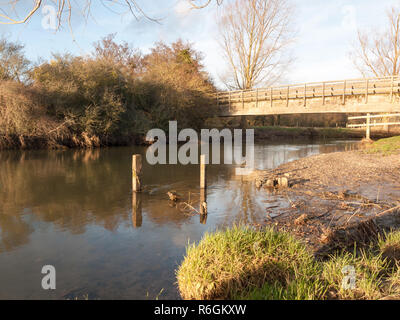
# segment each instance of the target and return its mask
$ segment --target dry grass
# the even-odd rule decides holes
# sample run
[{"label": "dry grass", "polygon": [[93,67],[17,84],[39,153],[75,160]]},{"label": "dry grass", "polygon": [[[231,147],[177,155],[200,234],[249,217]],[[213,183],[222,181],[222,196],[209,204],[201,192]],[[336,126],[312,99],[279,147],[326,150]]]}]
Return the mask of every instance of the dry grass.
[{"label": "dry grass", "polygon": [[384,236],[379,238],[378,244],[381,255],[382,254],[383,258],[387,259],[391,266],[398,266],[400,263],[400,231],[394,231],[392,232],[386,233]]}]

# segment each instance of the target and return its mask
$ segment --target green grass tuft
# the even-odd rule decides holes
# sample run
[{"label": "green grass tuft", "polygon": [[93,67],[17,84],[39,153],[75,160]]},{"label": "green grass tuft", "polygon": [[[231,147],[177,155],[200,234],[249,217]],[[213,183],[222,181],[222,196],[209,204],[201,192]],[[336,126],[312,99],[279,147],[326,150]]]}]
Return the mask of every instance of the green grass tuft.
[{"label": "green grass tuft", "polygon": [[381,139],[375,142],[369,147],[366,150],[366,152],[371,154],[375,153],[379,153],[384,155],[388,155],[400,153],[400,136],[397,136],[393,137]]},{"label": "green grass tuft", "polygon": [[314,279],[319,273],[318,266],[304,245],[297,241],[288,234],[275,232],[271,229],[266,229],[262,231],[256,231],[246,227],[235,227],[224,231],[219,231],[213,234],[206,234],[197,246],[193,244],[187,248],[187,254],[177,273],[179,289],[184,299],[300,299],[312,299],[322,294],[318,281]]},{"label": "green grass tuft", "polygon": [[[398,256],[400,245],[400,231],[387,233],[365,250],[354,250],[354,253],[344,252],[333,255],[326,261],[317,261],[304,245],[287,233],[278,232],[269,228],[259,231],[246,227],[236,227],[211,234],[207,233],[199,243],[188,245],[186,257],[177,271],[178,286],[183,299],[253,299],[272,299],[276,300],[295,299],[400,299],[400,272]],[[345,266],[355,267],[355,288],[346,288],[343,284]]]}]

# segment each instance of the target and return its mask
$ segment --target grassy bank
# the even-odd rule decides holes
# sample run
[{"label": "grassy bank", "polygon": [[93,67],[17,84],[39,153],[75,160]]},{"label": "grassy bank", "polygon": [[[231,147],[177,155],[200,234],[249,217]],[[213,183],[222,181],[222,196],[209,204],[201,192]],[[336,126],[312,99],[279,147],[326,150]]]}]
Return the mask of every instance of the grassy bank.
[{"label": "grassy bank", "polygon": [[[400,298],[400,267],[400,232],[391,232],[381,237],[378,243],[373,244],[366,250],[356,250],[333,255],[326,261],[317,261],[304,245],[289,234],[275,231],[269,228],[259,231],[246,227],[235,227],[207,235],[197,244],[188,245],[185,259],[177,271],[178,285],[182,298],[187,299],[347,299],[367,299]],[[346,288],[343,284],[348,266],[355,269],[355,288]]]},{"label": "grassy bank", "polygon": [[373,153],[387,155],[393,154],[400,153],[400,136],[394,136],[396,137],[384,138],[386,139],[381,139],[373,143],[366,151],[368,153]]},{"label": "grassy bank", "polygon": [[[361,139],[365,137],[365,130],[345,128],[340,128],[328,127],[324,128],[302,127],[290,127],[268,126],[255,126],[255,138],[261,140],[275,140],[281,138],[304,139]],[[383,131],[375,131],[371,133],[373,138],[383,138],[392,136],[394,134]]]}]

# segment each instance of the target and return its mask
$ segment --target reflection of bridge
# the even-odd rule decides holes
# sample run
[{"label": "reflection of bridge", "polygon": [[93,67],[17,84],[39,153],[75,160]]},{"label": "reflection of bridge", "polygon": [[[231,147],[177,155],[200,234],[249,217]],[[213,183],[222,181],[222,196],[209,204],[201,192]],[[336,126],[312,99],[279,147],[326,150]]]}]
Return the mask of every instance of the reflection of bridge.
[{"label": "reflection of bridge", "polygon": [[309,83],[247,90],[219,92],[216,95],[216,101],[217,105],[220,110],[219,115],[224,116],[255,115],[290,114],[313,113],[366,113],[389,112],[400,112],[400,76],[392,76],[394,77],[356,79],[348,80],[331,81],[316,83]]}]

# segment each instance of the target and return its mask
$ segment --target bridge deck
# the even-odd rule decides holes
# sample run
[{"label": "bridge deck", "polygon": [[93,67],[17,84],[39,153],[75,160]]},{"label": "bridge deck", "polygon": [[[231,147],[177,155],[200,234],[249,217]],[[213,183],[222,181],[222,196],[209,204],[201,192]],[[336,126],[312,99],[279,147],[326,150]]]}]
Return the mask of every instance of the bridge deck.
[{"label": "bridge deck", "polygon": [[254,115],[285,114],[312,113],[351,113],[396,112],[400,112],[400,76],[389,77],[345,80],[334,81],[315,83],[309,83],[248,90],[221,92],[216,93],[216,100],[217,106],[220,110],[219,116]]}]

